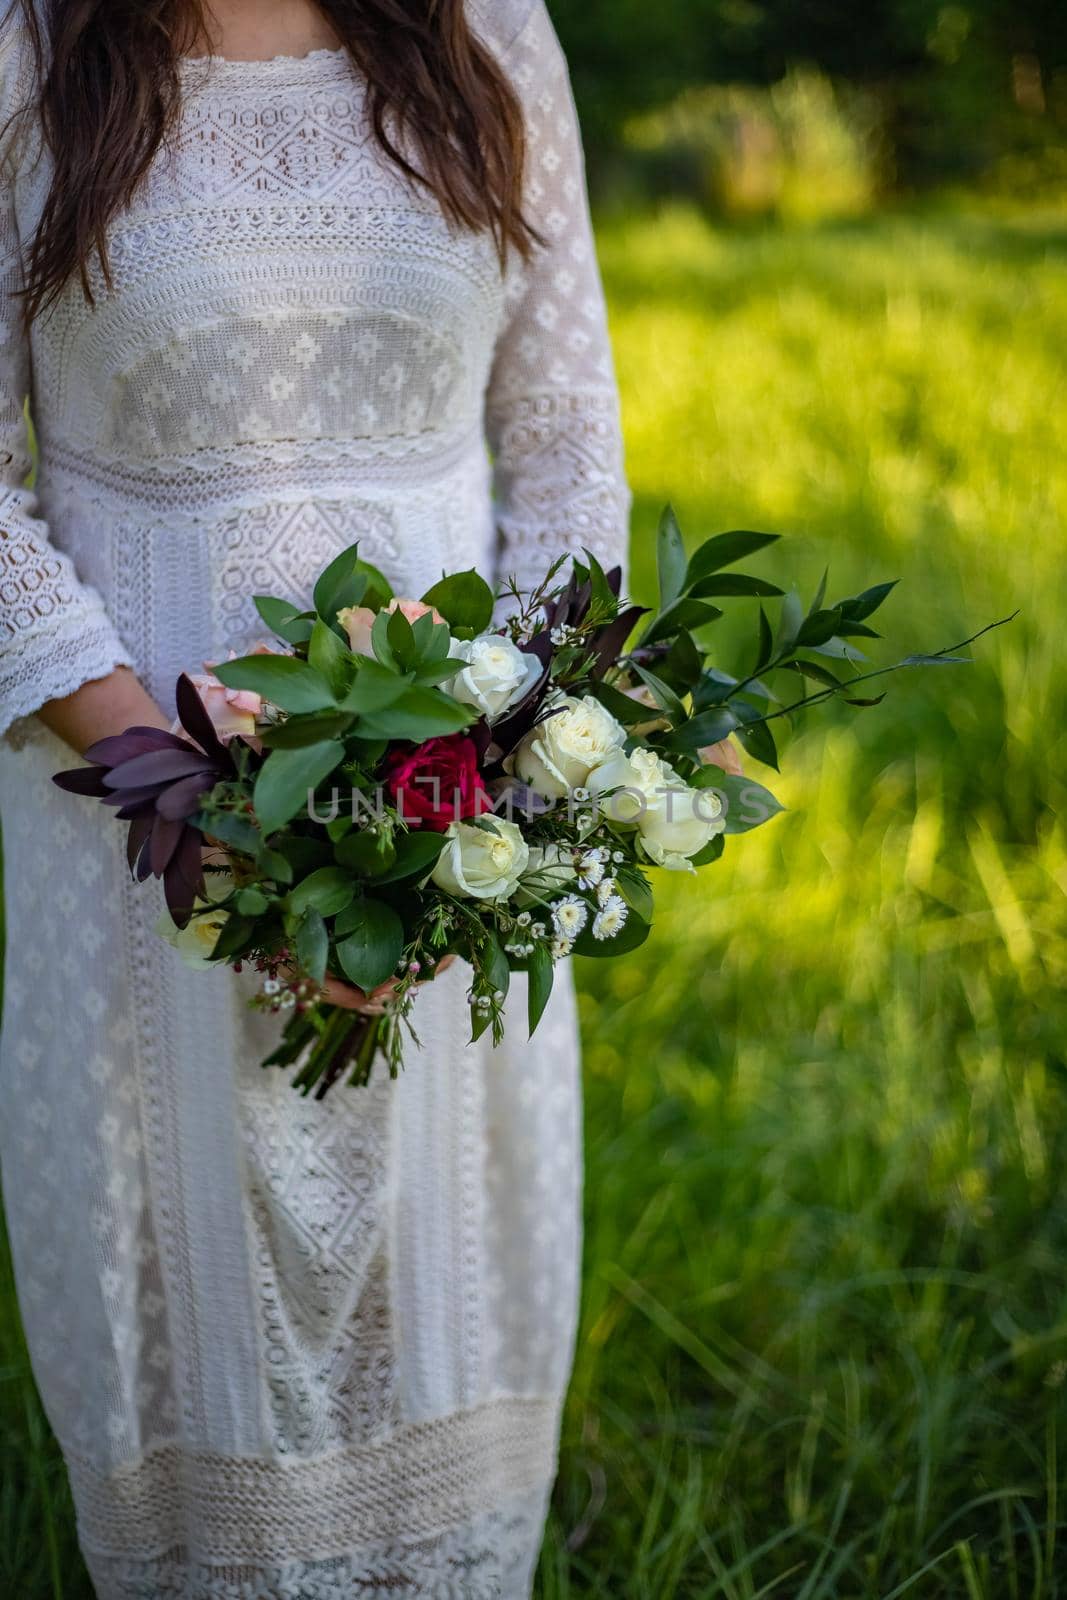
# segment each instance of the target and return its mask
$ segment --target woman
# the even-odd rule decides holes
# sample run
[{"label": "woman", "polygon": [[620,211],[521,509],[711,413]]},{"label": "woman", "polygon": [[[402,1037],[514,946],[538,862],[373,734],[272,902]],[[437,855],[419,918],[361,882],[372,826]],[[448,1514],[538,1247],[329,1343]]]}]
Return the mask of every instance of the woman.
[{"label": "woman", "polygon": [[[7,17],[0,49],[3,138],[3,495],[0,506],[4,822],[9,930],[0,1153],[21,1302],[38,1384],[70,1469],[84,1553],[101,1600],[337,1600],[358,1595],[526,1596],[537,1557],[574,1337],[579,1234],[579,1108],[573,992],[561,984],[532,1048],[514,1017],[507,1048],[468,1045],[464,968],[457,964],[419,995],[419,1038],[403,1077],[308,1105],[258,1064],[275,1030],[247,1008],[243,978],[188,972],[155,933],[157,885],[131,886],[119,827],[48,781],[76,749],[134,722],[170,723],[176,674],[260,638],[253,592],[307,597],[312,575],[353,540],[408,595],[464,565],[529,586],[556,553],[590,547],[607,565],[623,557],[627,510],[613,378],[567,71],[542,0],[221,0],[202,14],[195,0],[126,7],[26,0]],[[30,463],[21,408],[28,391],[41,452],[36,496],[23,486]]]}]

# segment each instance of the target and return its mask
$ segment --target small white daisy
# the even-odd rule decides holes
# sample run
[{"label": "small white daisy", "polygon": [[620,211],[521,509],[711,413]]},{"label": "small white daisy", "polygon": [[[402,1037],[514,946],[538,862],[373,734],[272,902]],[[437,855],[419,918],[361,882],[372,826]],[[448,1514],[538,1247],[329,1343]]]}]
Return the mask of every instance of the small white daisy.
[{"label": "small white daisy", "polygon": [[582,900],[573,894],[554,903],[551,909],[556,934],[560,937],[573,940],[581,931],[588,919],[588,909]]},{"label": "small white daisy", "polygon": [[583,856],[579,863],[578,880],[580,887],[587,889],[596,887],[604,877],[605,869],[603,864],[595,852],[590,851]]},{"label": "small white daisy", "polygon": [[557,961],[565,958],[571,954],[573,947],[572,941],[559,937],[552,939],[550,947],[550,953],[553,960]]},{"label": "small white daisy", "polygon": [[616,893],[616,880],[611,877],[604,877],[597,886],[596,891],[598,905],[603,908]]},{"label": "small white daisy", "polygon": [[601,940],[613,937],[619,933],[627,918],[627,907],[621,896],[613,895],[596,915],[592,927],[593,936]]}]

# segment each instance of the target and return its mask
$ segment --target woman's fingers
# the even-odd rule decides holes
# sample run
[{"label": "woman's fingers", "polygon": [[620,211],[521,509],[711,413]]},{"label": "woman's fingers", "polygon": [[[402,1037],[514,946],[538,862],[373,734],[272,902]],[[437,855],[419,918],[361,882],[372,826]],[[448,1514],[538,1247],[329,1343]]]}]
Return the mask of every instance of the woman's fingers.
[{"label": "woman's fingers", "polygon": [[[368,993],[356,985],[328,976],[322,986],[322,998],[331,1005],[368,1015],[383,1015],[399,981],[395,978],[388,979]],[[457,958],[450,954],[441,959],[429,977],[447,969]]]}]

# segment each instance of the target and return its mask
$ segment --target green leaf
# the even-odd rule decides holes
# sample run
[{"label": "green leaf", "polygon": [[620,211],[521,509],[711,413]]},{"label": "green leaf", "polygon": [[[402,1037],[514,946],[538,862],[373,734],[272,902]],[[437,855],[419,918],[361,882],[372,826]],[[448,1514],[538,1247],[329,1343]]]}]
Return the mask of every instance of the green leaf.
[{"label": "green leaf", "polygon": [[741,725],[741,718],[735,710],[725,705],[711,707],[682,723],[663,739],[664,746],[669,750],[693,750],[709,744],[717,743],[735,731]]},{"label": "green leaf", "polygon": [[253,920],[231,912],[227,918],[214,945],[209,959],[217,961],[239,958],[248,952],[249,942],[255,931],[255,924]]},{"label": "green leaf", "polygon": [[386,633],[389,647],[400,669],[405,672],[411,669],[418,654],[412,625],[400,609],[389,613],[383,613],[387,616]]},{"label": "green leaf", "polygon": [[607,708],[624,725],[633,725],[650,719],[650,709],[603,680],[592,681],[585,691]]},{"label": "green leaf", "polygon": [[425,664],[419,664],[415,670],[415,681],[424,686],[435,686],[453,679],[468,663],[459,658],[444,659],[446,660]]},{"label": "green leaf", "polygon": [[320,985],[324,982],[329,948],[329,936],[322,913],[315,906],[308,906],[297,929],[295,942],[297,959],[301,970],[315,983]]},{"label": "green leaf", "polygon": [[253,794],[254,809],[264,835],[269,835],[284,825],[306,805],[308,792],[313,791],[330,775],[344,758],[345,746],[337,740],[329,740],[297,749],[272,751],[261,769],[256,781]]},{"label": "green leaf", "polygon": [[591,586],[591,606],[607,621],[618,613],[618,600],[607,581],[607,577],[602,566],[593,553],[587,547],[582,548],[587,559]]},{"label": "green leaf", "polygon": [[759,609],[758,644],[754,671],[758,673],[770,662],[774,650],[773,635],[770,623],[762,604]]},{"label": "green leaf", "polygon": [[453,629],[464,628],[477,633],[488,627],[492,619],[494,601],[492,589],[474,568],[444,577],[421,596],[423,602],[434,607]]},{"label": "green leaf", "polygon": [[352,672],[352,654],[335,631],[318,617],[313,625],[308,652],[308,660],[311,666],[320,673],[330,686],[332,693],[337,697],[343,696]]},{"label": "green leaf", "polygon": [[725,834],[730,835],[751,831],[785,809],[770,791],[749,777],[720,773],[710,787],[723,801],[726,820]]},{"label": "green leaf", "polygon": [[442,625],[434,622],[432,612],[425,612],[410,625],[415,649],[416,659],[420,662],[425,659],[426,653],[430,647],[435,633]]},{"label": "green leaf", "polygon": [[194,819],[194,825],[207,835],[241,853],[255,856],[259,851],[262,836],[248,815],[231,812],[206,813],[201,811]]},{"label": "green leaf", "polygon": [[379,900],[364,898],[356,903],[348,917],[349,922],[359,910],[359,919],[336,948],[337,958],[343,971],[350,981],[368,992],[394,975],[404,948],[404,929],[400,918],[392,907]]},{"label": "green leaf", "polygon": [[868,659],[865,655],[842,639],[836,636],[822,645],[808,647],[816,653],[832,659],[840,659],[855,662],[862,662]]},{"label": "green leaf", "polygon": [[352,603],[362,603],[375,610],[385,608],[394,597],[393,590],[389,581],[379,568],[370,562],[361,558],[356,561],[356,573],[367,580],[367,588],[360,601]]},{"label": "green leaf", "polygon": [[841,618],[841,613],[838,607],[811,612],[803,621],[796,639],[796,645],[808,647],[823,644],[836,635]]},{"label": "green leaf", "polygon": [[673,640],[666,655],[658,663],[658,676],[681,695],[689,692],[700,679],[704,657],[688,632],[681,632]]},{"label": "green leaf", "polygon": [[278,843],[278,851],[289,863],[291,870],[290,881],[302,879],[321,866],[331,864],[332,852],[328,844],[319,838],[288,834],[282,836]]},{"label": "green leaf", "polygon": [[287,712],[301,713],[334,708],[334,699],[329,683],[314,667],[294,656],[259,654],[217,664],[215,675],[229,688],[252,690]]},{"label": "green leaf", "polygon": [[361,603],[367,588],[367,581],[358,569],[358,544],[354,544],[341,552],[325,569],[316,583],[313,597],[316,610],[320,619],[332,628],[340,610]]},{"label": "green leaf", "polygon": [[971,664],[973,658],[951,655],[937,655],[920,653],[907,656],[900,662],[900,666],[930,666],[960,664]]},{"label": "green leaf", "polygon": [[858,637],[875,638],[882,636],[864,622],[843,620],[837,630],[837,635],[842,638]]},{"label": "green leaf", "polygon": [[710,605],[705,601],[684,597],[674,602],[653,619],[641,637],[640,643],[644,645],[663,640],[680,631],[701,627],[720,618],[723,614],[720,608]]},{"label": "green leaf", "polygon": [[684,705],[675,692],[656,675],[636,662],[630,662],[631,668],[648,688],[659,706],[674,719],[680,721],[685,719],[687,714]]},{"label": "green leaf", "polygon": [[475,708],[462,705],[437,689],[412,686],[406,689],[404,695],[382,711],[365,716],[361,722],[359,731],[362,736],[416,741],[460,731],[476,719],[478,714]]},{"label": "green leaf", "polygon": [[351,833],[338,844],[335,850],[336,859],[350,869],[362,875],[377,877],[393,865],[396,859],[396,848],[387,831],[371,831],[366,828]]},{"label": "green leaf", "polygon": [[720,858],[724,851],[724,835],[716,835],[698,852],[689,858],[691,862],[695,867],[699,868],[712,863]]},{"label": "green leaf", "polygon": [[270,596],[254,596],[254,602],[261,617],[273,633],[293,645],[306,643],[311,634],[313,616],[299,611],[289,602]]},{"label": "green leaf", "polygon": [[302,915],[309,907],[313,907],[324,917],[335,915],[350,904],[356,892],[356,886],[350,874],[339,867],[325,866],[317,869],[292,889],[287,897],[289,909],[296,915]]},{"label": "green leaf", "polygon": [[785,595],[782,601],[773,652],[776,658],[791,651],[796,643],[803,620],[803,610],[798,592],[794,588]]},{"label": "green leaf", "polygon": [[502,991],[506,996],[510,983],[510,970],[509,963],[497,936],[491,929],[486,929],[481,943],[477,948],[477,963],[490,988],[495,991]]},{"label": "green leaf", "polygon": [[691,585],[688,592],[694,599],[712,596],[758,596],[771,597],[783,595],[783,589],[764,579],[743,574],[711,574]]},{"label": "green leaf", "polygon": [[823,572],[819,585],[808,612],[808,617],[814,616],[823,607],[828,577],[829,568],[827,566]]},{"label": "green leaf", "polygon": [[737,737],[745,750],[758,760],[778,771],[778,756],[774,738],[768,725],[762,721],[748,726],[742,724],[737,730]]},{"label": "green leaf", "polygon": [[690,584],[737,561],[752,553],[777,541],[779,535],[746,530],[733,530],[712,537],[702,543],[693,554],[689,561],[686,582]]},{"label": "green leaf", "polygon": [[452,641],[447,623],[432,623],[432,614],[428,614],[431,620],[431,629],[429,641],[422,651],[420,664],[426,666],[438,663],[443,663],[447,660]]},{"label": "green leaf", "polygon": [[[715,668],[705,668],[693,692],[693,704],[696,709],[728,701],[739,686],[740,680]],[[753,678],[746,681],[744,694],[771,702],[777,698],[761,680]]]},{"label": "green leaf", "polygon": [[235,903],[239,912],[245,916],[254,917],[261,915],[268,909],[269,903],[268,899],[259,889],[249,887],[239,890],[235,898]]},{"label": "green leaf", "polygon": [[532,951],[527,960],[528,988],[528,1014],[529,1036],[532,1037],[542,1017],[553,987],[554,973],[553,963],[546,941],[534,941]]},{"label": "green leaf", "polygon": [[374,655],[378,662],[390,670],[397,672],[402,670],[391,646],[389,628],[392,614],[385,611],[378,611],[371,628],[371,643]]},{"label": "green leaf", "polygon": [[261,741],[267,749],[281,749],[300,748],[342,735],[353,725],[353,715],[340,712],[330,712],[291,717],[260,734]]},{"label": "green leaf", "polygon": [[882,604],[899,580],[891,580],[871,587],[856,596],[838,602],[838,607],[844,617],[851,621],[863,620],[870,615]]},{"label": "green leaf", "polygon": [[293,877],[293,869],[291,863],[280,852],[264,847],[257,852],[257,864],[263,877],[284,885],[291,884]]},{"label": "green leaf", "polygon": [[411,831],[395,837],[396,859],[392,866],[377,879],[381,883],[397,881],[413,877],[421,877],[430,872],[447,842],[447,837],[443,832]]},{"label": "green leaf", "polygon": [[635,867],[623,866],[615,874],[617,886],[621,895],[633,912],[643,920],[650,923],[653,915],[654,903],[653,891],[647,880]]},{"label": "green leaf", "polygon": [[788,669],[819,683],[827,687],[840,687],[843,681],[828,669],[815,662],[808,661],[802,658],[798,658],[787,664]]},{"label": "green leaf", "polygon": [[400,698],[410,683],[410,675],[397,672],[372,657],[357,657],[358,664],[353,682],[340,704],[345,711],[353,712],[362,716],[382,710]]},{"label": "green leaf", "polygon": [[845,703],[858,707],[871,707],[876,706],[882,702],[886,697],[887,690],[874,697],[868,698],[861,698],[845,696]]},{"label": "green leaf", "polygon": [[668,504],[661,514],[657,534],[657,569],[659,592],[659,602],[661,611],[669,607],[681,594],[685,583],[687,563],[684,542],[672,506]]}]

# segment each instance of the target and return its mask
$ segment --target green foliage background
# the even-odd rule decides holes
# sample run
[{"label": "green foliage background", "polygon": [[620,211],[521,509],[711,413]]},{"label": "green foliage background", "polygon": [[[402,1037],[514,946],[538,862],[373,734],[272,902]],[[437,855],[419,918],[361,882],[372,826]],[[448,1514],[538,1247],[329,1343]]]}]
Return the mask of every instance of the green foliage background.
[{"label": "green foliage background", "polygon": [[[654,520],[669,496],[691,540],[734,525],[765,527],[791,536],[750,567],[812,587],[828,562],[839,593],[891,576],[903,580],[877,618],[897,653],[940,646],[1019,606],[1019,620],[980,643],[970,667],[896,677],[885,705],[796,726],[775,788],[791,809],[765,829],[735,841],[701,886],[668,881],[651,944],[619,966],[579,964],[586,1065],[587,1238],[583,1321],[538,1595],[642,1600],[898,1600],[1050,1600],[1067,1595],[1067,1208],[1063,1177],[1067,1144],[1067,859],[1060,584],[1067,513],[1067,209],[982,204],[956,199],[849,219],[722,224],[686,201],[603,212],[600,229],[634,492],[634,589],[651,596]],[[843,6],[561,0],[554,8],[573,51],[596,160],[625,121],[696,80],[769,82],[795,50],[735,44],[744,28],[821,26],[827,54],[806,57],[849,84],[881,74],[899,99],[955,69],[921,44],[949,10],[904,0],[856,15]],[[33,1390],[6,1263],[0,1265],[0,1595],[86,1600],[62,1469]],[[1059,10],[969,6],[967,40],[1039,24],[1051,99]],[[749,602],[722,635],[725,664],[750,647]],[[978,167],[962,121],[944,146]]]}]

